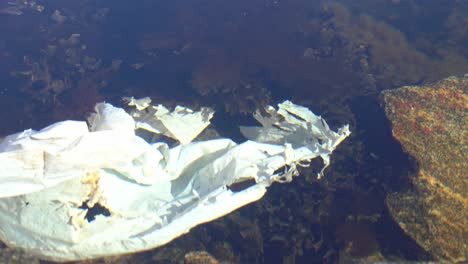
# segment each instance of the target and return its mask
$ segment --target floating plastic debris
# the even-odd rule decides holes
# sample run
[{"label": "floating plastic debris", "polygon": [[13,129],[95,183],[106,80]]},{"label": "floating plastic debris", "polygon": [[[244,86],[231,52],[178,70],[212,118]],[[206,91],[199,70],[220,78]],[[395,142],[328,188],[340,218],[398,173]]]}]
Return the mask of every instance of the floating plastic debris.
[{"label": "floating plastic debris", "polygon": [[[279,105],[279,110],[267,106],[264,117],[259,111],[254,114],[263,127],[241,127],[242,132],[249,140],[239,144],[225,138],[202,141],[193,141],[208,125],[214,113],[209,107],[196,111],[180,106],[171,111],[161,105],[153,106],[148,98],[140,99],[127,98],[128,104],[136,107],[130,115],[122,109],[105,103],[96,104],[96,113],[89,118],[88,122],[68,121],[58,122],[39,131],[28,130],[8,136],[0,144],[0,239],[10,247],[20,247],[41,258],[56,261],[81,260],[140,251],[161,246],[188,232],[197,225],[214,220],[262,197],[274,181],[290,181],[297,173],[297,166],[307,166],[312,159],[320,156],[328,167],[329,155],[350,133],[347,125],[335,132],[330,130],[325,121],[305,108],[287,101]],[[152,133],[158,133],[176,139],[180,143],[171,147],[165,142],[148,142],[134,132],[142,128]],[[244,189],[233,191],[229,188],[232,184],[253,179],[256,183]]]}]

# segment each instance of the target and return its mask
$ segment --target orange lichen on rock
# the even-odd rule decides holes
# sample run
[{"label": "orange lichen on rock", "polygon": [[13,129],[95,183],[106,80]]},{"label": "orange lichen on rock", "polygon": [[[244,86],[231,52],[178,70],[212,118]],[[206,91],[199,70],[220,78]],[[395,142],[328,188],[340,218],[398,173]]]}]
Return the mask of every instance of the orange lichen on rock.
[{"label": "orange lichen on rock", "polygon": [[433,84],[418,87],[414,86],[409,86],[394,90],[383,92],[386,113],[392,124],[394,137],[402,144],[405,151],[415,158],[419,165],[419,172],[411,178],[414,186],[414,191],[389,195],[387,201],[388,207],[393,217],[407,234],[413,238],[422,247],[434,256],[437,260],[455,262],[466,261],[466,256],[468,241],[468,177],[466,173],[468,169],[468,133],[466,129],[468,125],[468,118],[466,114],[468,107],[468,74],[462,77],[452,77]]}]

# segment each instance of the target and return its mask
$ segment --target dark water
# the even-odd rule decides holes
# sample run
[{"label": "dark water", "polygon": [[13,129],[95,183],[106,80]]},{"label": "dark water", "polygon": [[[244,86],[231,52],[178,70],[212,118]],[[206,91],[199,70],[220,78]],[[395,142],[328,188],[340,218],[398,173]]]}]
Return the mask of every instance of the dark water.
[{"label": "dark water", "polygon": [[55,121],[66,119],[83,119],[91,112],[95,103],[105,100],[119,105],[121,96],[152,97],[155,101],[171,105],[182,104],[192,107],[207,105],[218,110],[213,123],[221,135],[242,141],[236,125],[253,123],[248,113],[256,108],[288,99],[308,107],[325,118],[334,128],[349,122],[353,133],[334,154],[331,167],[327,170],[325,180],[314,180],[315,169],[304,169],[301,176],[288,185],[274,184],[264,199],[219,220],[199,227],[189,234],[162,248],[128,257],[128,261],[135,263],[179,263],[187,251],[206,250],[219,259],[239,263],[348,263],[357,259],[390,260],[430,260],[429,256],[401,231],[388,214],[385,204],[386,194],[411,188],[408,178],[418,167],[392,138],[391,129],[379,102],[379,91],[406,85],[416,85],[463,73],[468,72],[468,3],[463,0],[402,1],[398,0],[329,1],[307,0],[245,0],[235,1],[191,0],[157,1],[90,0],[76,1],[32,1],[0,2],[0,129],[0,137],[27,128],[40,128]]}]

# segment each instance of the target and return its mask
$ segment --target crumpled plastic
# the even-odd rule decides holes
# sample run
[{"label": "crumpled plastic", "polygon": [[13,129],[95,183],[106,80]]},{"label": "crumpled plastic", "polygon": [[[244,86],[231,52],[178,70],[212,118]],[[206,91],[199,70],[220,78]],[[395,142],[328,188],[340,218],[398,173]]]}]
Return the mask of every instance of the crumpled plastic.
[{"label": "crumpled plastic", "polygon": [[[8,136],[0,144],[0,235],[0,239],[9,246],[22,248],[41,258],[56,261],[69,261],[87,259],[140,251],[161,246],[184,234],[197,225],[214,220],[262,197],[273,182],[286,182],[298,175],[297,166],[307,166],[312,159],[320,156],[328,167],[330,153],[350,134],[347,124],[334,133],[323,119],[306,108],[287,101],[278,105],[278,109],[271,107],[253,114],[262,127],[241,127],[241,131],[248,140],[239,144],[225,138],[200,141],[193,141],[208,125],[214,113],[209,107],[196,111],[180,106],[171,111],[161,105],[153,106],[148,98],[139,99],[127,98],[127,102],[134,108],[130,114],[121,109],[106,103],[98,103],[88,122],[70,121],[58,122],[38,131],[28,130]],[[179,143],[171,147],[163,141],[149,142],[134,132],[142,130],[175,138]],[[254,180],[254,184],[241,190],[231,191],[232,185],[249,179]]]}]

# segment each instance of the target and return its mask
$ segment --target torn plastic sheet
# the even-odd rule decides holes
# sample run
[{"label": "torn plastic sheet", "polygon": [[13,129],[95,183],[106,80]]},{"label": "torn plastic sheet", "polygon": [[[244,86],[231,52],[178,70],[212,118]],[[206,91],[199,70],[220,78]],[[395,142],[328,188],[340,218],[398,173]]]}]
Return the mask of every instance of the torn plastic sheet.
[{"label": "torn plastic sheet", "polygon": [[160,134],[173,138],[184,144],[191,142],[197,136],[211,123],[209,121],[215,112],[211,109],[203,106],[199,111],[194,111],[186,107],[178,106],[172,111],[169,111],[165,106],[161,105],[154,106],[150,105],[151,101],[149,98],[136,99],[124,97],[124,100],[127,101],[130,106],[135,106],[136,110],[131,113],[136,122],[136,129],[141,128],[153,133]]},{"label": "torn plastic sheet", "polygon": [[[161,246],[184,234],[197,225],[216,219],[260,198],[265,194],[267,187],[276,181],[290,181],[297,173],[297,166],[307,166],[311,158],[322,157],[327,167],[329,156],[335,147],[349,135],[348,125],[335,132],[330,130],[325,121],[305,108],[287,101],[279,105],[279,110],[269,106],[264,117],[258,111],[254,116],[263,127],[241,127],[242,132],[249,140],[240,144],[226,138],[191,142],[209,123],[213,111],[207,108],[195,112],[182,106],[170,111],[164,107],[151,105],[149,99],[136,100],[131,98],[127,102],[136,107],[131,114],[109,104],[101,103],[96,106],[96,113],[90,117],[89,122],[67,121],[56,123],[39,131],[28,130],[8,136],[0,144],[0,239],[9,246],[22,248],[44,259],[59,261],[79,260],[140,251]],[[172,147],[163,142],[148,142],[134,133],[139,128],[172,137],[182,143]],[[248,179],[254,179],[256,183],[245,189],[234,192],[229,189],[229,185]],[[94,215],[90,212],[100,207],[102,212]],[[192,131],[189,136],[180,134],[184,131]]]}]

